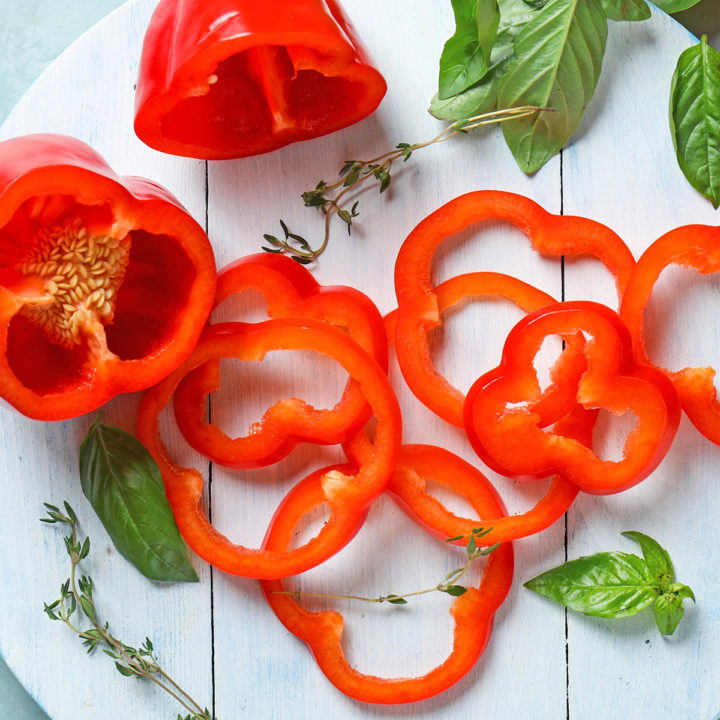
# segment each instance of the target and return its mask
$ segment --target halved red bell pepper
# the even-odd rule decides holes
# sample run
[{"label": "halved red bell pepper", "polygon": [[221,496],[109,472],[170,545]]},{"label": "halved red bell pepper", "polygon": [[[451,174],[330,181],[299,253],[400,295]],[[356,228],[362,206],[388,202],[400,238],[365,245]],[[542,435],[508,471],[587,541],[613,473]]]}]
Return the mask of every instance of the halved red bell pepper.
[{"label": "halved red bell pepper", "polygon": [[[302,607],[292,595],[286,593],[282,580],[261,582],[266,599],[278,617],[288,630],[307,643],[321,670],[340,691],[353,698],[368,703],[393,704],[415,702],[431,697],[448,689],[464,677],[484,651],[492,629],[494,614],[505,598],[512,584],[513,556],[511,543],[502,543],[488,558],[480,586],[468,588],[466,593],[454,599],[450,610],[455,623],[452,652],[442,664],[420,677],[383,678],[362,673],[353,668],[346,658],[342,642],[344,623],[342,615],[332,610],[312,612]],[[269,529],[264,544],[266,551],[280,552],[287,548],[302,517],[325,500],[319,484],[316,480],[311,489],[302,488],[304,497],[293,498],[296,490],[291,491],[286,502],[277,512]],[[481,518],[504,516],[505,511],[492,485],[481,480],[457,490],[468,500]]]},{"label": "halved red bell pepper", "polygon": [[[383,369],[345,333],[326,324],[311,320],[289,319],[275,319],[257,324],[226,323],[208,326],[191,356],[177,371],[144,394],[139,411],[137,435],[158,462],[163,478],[167,495],[180,532],[193,550],[211,564],[229,573],[258,578],[286,577],[311,568],[333,555],[351,539],[364,519],[369,504],[382,492],[393,472],[401,437],[401,420],[399,407]],[[312,350],[336,360],[359,384],[377,420],[377,432],[374,451],[358,469],[346,472],[334,468],[317,474],[323,497],[330,509],[330,517],[317,536],[304,545],[292,550],[253,549],[234,544],[214,529],[201,508],[203,480],[199,470],[177,466],[171,459],[159,435],[159,417],[181,379],[188,372],[210,360],[232,358],[244,361],[258,361],[273,350]],[[292,399],[275,404],[271,424],[267,415],[256,426],[253,434],[261,438],[267,434],[281,446],[289,435],[299,401]]]},{"label": "halved red bell pepper", "polygon": [[512,193],[497,191],[478,191],[463,195],[451,201],[428,216],[411,232],[400,249],[395,266],[395,285],[398,303],[396,334],[396,351],[402,373],[409,387],[419,400],[445,420],[459,427],[463,425],[462,407],[464,399],[461,393],[450,385],[434,368],[431,361],[428,337],[429,332],[442,324],[441,311],[431,275],[434,253],[444,240],[474,224],[486,220],[502,220],[512,224],[528,236],[534,250],[543,254],[557,256],[593,256],[604,264],[615,277],[619,297],[626,286],[635,263],[632,254],[620,237],[604,225],[585,218],[551,214],[530,199]]},{"label": "halved red bell pepper", "polygon": [[[691,225],[674,229],[656,240],[641,256],[623,297],[620,314],[630,330],[636,355],[649,364],[645,341],[644,314],[654,286],[663,270],[670,264],[691,268],[703,274],[720,272],[720,228],[701,225]],[[677,371],[663,369],[671,379],[680,397],[683,409],[693,424],[703,435],[716,444],[720,444],[720,405],[714,383],[716,372],[712,367],[688,367]]]},{"label": "halved red bell pepper", "polygon": [[336,0],[212,0],[203,2],[160,0],[145,34],[136,93],[135,130],[139,138],[150,146],[167,153],[205,159],[228,159],[263,153],[300,140],[328,134],[359,121],[374,111],[387,90],[384,79],[372,66],[351,25]]},{"label": "halved red bell pepper", "polygon": [[207,235],[172,195],[147,179],[117,176],[94,150],[77,139],[59,135],[41,134],[14,138],[0,143],[0,396],[25,415],[42,420],[62,420],[92,411],[117,394],[144,389],[170,373],[188,356],[207,319],[215,289],[215,261]]},{"label": "halved red bell pepper", "polygon": [[[601,494],[619,492],[636,484],[652,472],[667,452],[679,424],[680,406],[677,394],[667,376],[658,369],[635,360],[628,330],[615,312],[597,303],[577,301],[548,306],[526,316],[508,334],[500,365],[480,378],[469,391],[465,406],[465,427],[472,446],[484,462],[496,472],[521,479],[536,479],[555,472],[563,475],[587,492]],[[592,337],[585,346],[588,367],[577,388],[577,402],[586,408],[604,408],[616,414],[633,413],[638,421],[626,439],[622,460],[615,462],[601,460],[592,450],[570,437],[541,429],[539,417],[531,405],[541,395],[533,360],[547,334],[582,332]]]},{"label": "halved red bell pepper", "polygon": [[[307,269],[290,258],[275,254],[261,253],[241,258],[219,272],[215,308],[232,295],[250,289],[260,292],[266,300],[268,314],[274,318],[305,318],[327,323],[344,330],[387,371],[387,342],[382,317],[370,299],[355,288],[340,286],[320,286]],[[178,387],[174,396],[175,417],[181,432],[192,447],[213,461],[228,467],[249,468],[271,464],[295,447],[290,440],[281,447],[273,443],[263,452],[258,442],[249,443],[246,439],[232,439],[214,424],[205,420],[206,397],[219,388],[219,361],[204,365],[187,374]],[[305,405],[296,407],[297,413],[293,421],[293,437],[298,440],[327,444],[342,443],[370,418],[370,408],[357,382],[350,380],[341,400],[331,410],[316,410]]]}]

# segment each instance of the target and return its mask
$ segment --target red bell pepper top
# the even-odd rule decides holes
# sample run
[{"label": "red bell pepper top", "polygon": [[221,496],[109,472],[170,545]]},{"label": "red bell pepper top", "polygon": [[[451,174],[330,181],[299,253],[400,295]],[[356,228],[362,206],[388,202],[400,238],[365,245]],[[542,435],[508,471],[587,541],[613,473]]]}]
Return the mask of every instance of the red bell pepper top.
[{"label": "red bell pepper top", "polygon": [[190,353],[205,323],[214,296],[216,271],[212,248],[203,230],[171,194],[148,179],[117,176],[94,150],[76,138],[41,133],[0,142],[0,396],[26,416],[43,420],[62,420],[94,410],[118,393],[146,389],[176,368]]},{"label": "red bell pepper top", "polygon": [[135,129],[139,138],[155,149],[172,154],[207,159],[228,159],[263,153],[300,140],[317,137],[351,125],[375,111],[387,88],[384,79],[372,66],[353,29],[336,0],[208,0],[202,3],[173,0],[161,0],[152,16],[144,41],[136,93]]},{"label": "red bell pepper top", "polygon": [[[666,454],[674,437],[679,422],[680,404],[671,382],[662,371],[634,360],[629,332],[617,314],[601,304],[577,301],[548,306],[526,316],[511,331],[506,340],[500,365],[480,378],[469,391],[465,406],[466,431],[474,449],[488,466],[502,474],[522,479],[534,479],[556,472],[563,475],[587,492],[598,494],[616,493],[635,485],[651,473]],[[582,332],[592,337],[586,344],[587,369],[576,388],[577,402],[588,409],[605,409],[617,415],[632,413],[638,420],[626,439],[622,460],[605,461],[578,441],[557,432],[545,432],[533,404],[541,391],[533,361],[546,335]]]}]

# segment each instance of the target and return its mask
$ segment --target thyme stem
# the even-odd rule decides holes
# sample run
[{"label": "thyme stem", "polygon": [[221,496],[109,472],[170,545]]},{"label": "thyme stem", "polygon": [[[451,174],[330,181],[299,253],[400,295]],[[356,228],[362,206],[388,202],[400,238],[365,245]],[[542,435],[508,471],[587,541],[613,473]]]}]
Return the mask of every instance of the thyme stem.
[{"label": "thyme stem", "polygon": [[[183,720],[216,720],[207,709],[203,708],[164,671],[154,655],[151,641],[147,637],[144,644],[138,649],[131,647],[113,636],[107,623],[103,625],[98,621],[93,595],[93,581],[87,576],[78,577],[77,569],[81,561],[88,556],[90,548],[89,537],[81,543],[78,537],[78,519],[69,504],[65,503],[66,514],[57,507],[46,503],[49,517],[41,518],[43,522],[69,525],[70,534],[65,537],[65,546],[71,561],[70,576],[61,587],[60,598],[51,604],[45,604],[45,613],[53,620],[62,620],[83,642],[90,653],[99,645],[105,645],[104,652],[116,660],[116,667],[123,676],[133,676],[149,680],[171,696],[190,714]],[[70,619],[78,608],[93,626],[87,630],[82,630]]]},{"label": "thyme stem", "polygon": [[319,182],[314,189],[301,193],[305,206],[317,208],[325,215],[322,242],[314,250],[305,238],[289,231],[285,223],[280,221],[285,237],[281,238],[265,233],[264,238],[268,244],[262,248],[271,253],[285,254],[303,264],[309,264],[318,258],[327,248],[330,239],[332,218],[335,214],[345,223],[350,235],[353,218],[357,216],[357,200],[349,211],[343,204],[344,199],[351,189],[357,189],[359,185],[373,178],[379,183],[381,193],[387,189],[391,182],[391,169],[395,161],[401,158],[406,162],[415,151],[446,141],[459,134],[465,134],[485,125],[505,122],[552,110],[535,106],[521,106],[487,112],[449,125],[429,141],[411,144],[399,143],[395,149],[368,160],[347,160],[340,172],[340,179],[333,183]]}]

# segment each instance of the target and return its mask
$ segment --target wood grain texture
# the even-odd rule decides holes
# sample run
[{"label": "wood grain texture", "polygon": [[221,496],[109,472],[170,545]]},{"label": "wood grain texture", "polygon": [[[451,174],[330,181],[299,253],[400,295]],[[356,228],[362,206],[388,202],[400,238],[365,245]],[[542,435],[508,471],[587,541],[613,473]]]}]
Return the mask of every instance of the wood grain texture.
[{"label": "wood grain texture", "polygon": [[[74,637],[42,616],[42,601],[52,599],[67,569],[56,531],[38,524],[42,501],[71,500],[96,544],[89,570],[99,585],[98,603],[128,641],[150,634],[171,671],[202,702],[214,701],[218,718],[463,717],[638,720],[668,714],[680,718],[710,718],[720,709],[720,690],[710,669],[720,661],[720,609],[716,576],[703,574],[718,557],[716,521],[720,511],[714,469],[720,453],[685,424],[669,459],[640,487],[611,499],[582,497],[568,519],[569,556],[616,548],[634,551],[618,533],[633,528],[657,537],[671,552],[680,580],[694,587],[699,600],[670,642],[660,639],[648,615],[616,623],[573,616],[566,622],[562,610],[522,589],[521,582],[564,559],[564,523],[517,544],[517,578],[483,658],[469,676],[443,696],[405,708],[370,707],[347,700],[324,679],[303,644],[287,633],[263,602],[256,583],[211,571],[196,558],[200,585],[165,587],[145,581],[112,550],[81,493],[76,471],[77,447],[92,418],[42,425],[4,412],[0,418],[3,547],[0,562],[11,611],[0,615],[0,653],[54,720],[173,716],[174,704],[143,683],[123,681],[103,658],[86,658]],[[255,158],[211,164],[161,155],[143,146],[132,133],[133,90],[142,35],[153,6],[152,0],[137,0],[121,8],[67,51],[33,87],[1,129],[2,137],[37,131],[67,132],[93,144],[120,173],[144,175],[166,185],[209,230],[219,266],[257,249],[263,232],[277,232],[279,217],[305,236],[320,232],[320,220],[304,209],[298,195],[321,178],[329,180],[346,157],[370,157],[400,142],[431,138],[440,127],[425,111],[434,90],[438,51],[452,30],[452,16],[434,0],[396,0],[380,3],[345,0],[344,5],[388,82],[388,94],[376,115],[343,132]],[[320,283],[353,284],[371,295],[384,313],[394,307],[393,264],[399,245],[417,222],[441,204],[466,191],[492,187],[527,194],[551,211],[587,215],[619,231],[637,256],[657,235],[681,223],[715,221],[713,210],[688,187],[675,165],[665,122],[666,91],[675,57],[692,39],[681,27],[658,12],[647,24],[613,24],[598,93],[574,143],[531,179],[517,169],[497,129],[428,149],[400,169],[386,198],[364,194],[352,239],[339,230],[315,271]],[[459,562],[447,548],[423,536],[388,500],[380,501],[356,540],[345,551],[301,580],[304,588],[377,594],[415,589],[435,582]],[[383,675],[411,675],[428,671],[448,653],[450,640],[449,598],[439,596],[401,608],[340,606],[346,615],[347,653],[360,670]],[[446,242],[436,265],[437,281],[474,268],[510,272],[560,298],[564,284],[566,297],[602,299],[614,305],[612,283],[587,262],[567,262],[564,279],[559,261],[537,258],[519,232],[488,222]],[[215,524],[233,540],[258,546],[276,504],[297,477],[338,457],[336,449],[299,449],[282,463],[262,471],[236,473],[214,468],[207,501]],[[300,378],[293,392],[320,405],[332,403],[344,381],[334,366],[310,356],[275,353],[263,367],[227,367],[213,417],[229,430],[243,431],[270,402],[286,393],[288,378]],[[502,303],[472,303],[448,316],[444,330],[433,339],[438,366],[462,389],[498,360],[502,338],[520,314]],[[684,311],[671,300],[650,321],[675,335],[666,362],[686,362],[683,353],[708,336],[706,362],[718,363],[713,288],[696,289]],[[405,415],[405,441],[439,443],[474,461],[459,431],[444,426],[412,398],[394,366],[390,369]],[[544,489],[495,479],[511,511],[528,508]],[[106,420],[132,430],[137,396],[110,402]],[[225,304],[216,316],[262,315],[262,303],[251,297]],[[205,466],[182,445],[167,417],[164,434],[177,458]],[[617,446],[617,430],[608,422],[608,452]]]}]

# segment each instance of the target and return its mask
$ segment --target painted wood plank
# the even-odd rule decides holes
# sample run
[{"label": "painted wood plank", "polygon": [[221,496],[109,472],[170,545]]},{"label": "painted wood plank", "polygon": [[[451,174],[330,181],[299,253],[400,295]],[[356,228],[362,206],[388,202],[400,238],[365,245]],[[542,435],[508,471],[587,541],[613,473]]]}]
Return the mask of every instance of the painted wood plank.
[{"label": "painted wood plank", "polygon": [[[720,710],[720,691],[711,671],[720,661],[720,618],[718,614],[716,566],[719,558],[715,520],[720,514],[720,498],[715,488],[720,449],[701,437],[684,418],[676,442],[662,465],[642,485],[613,498],[582,496],[571,510],[569,520],[569,557],[574,557],[612,548],[640,554],[638,546],[619,535],[624,530],[639,530],[657,539],[672,555],[678,579],[692,586],[699,600],[671,639],[661,639],[650,613],[615,622],[575,616],[569,617],[569,689],[570,717],[580,720],[599,717],[600,708],[611,708],[610,716],[636,720],[665,715],[687,718],[715,718]],[[667,16],[656,10],[650,23],[611,25],[607,54],[616,60],[605,67],[594,101],[574,143],[564,152],[564,211],[595,218],[610,226],[624,238],[637,258],[658,237],[672,228],[691,223],[718,224],[717,212],[685,182],[675,159],[667,121],[670,79],[679,53],[697,40]],[[652,305],[646,332],[657,339],[652,358],[675,370],[690,364],[719,366],[717,278],[703,281],[691,270],[664,272]],[[589,291],[609,302],[609,285],[600,286],[586,267],[565,266],[568,298],[582,297]],[[607,450],[616,452],[631,423],[608,423]]]},{"label": "painted wood plank", "polygon": [[[161,588],[145,582],[113,555],[99,554],[91,572],[109,589],[102,603],[132,637],[151,632],[179,679],[189,679],[201,700],[211,696],[213,622],[218,717],[349,717],[459,717],[483,711],[501,720],[533,715],[543,718],[565,717],[565,622],[561,611],[522,590],[519,582],[562,560],[564,528],[560,526],[518,544],[518,579],[498,619],[486,656],[463,683],[445,696],[410,708],[371,708],[347,700],[325,682],[304,646],[287,634],[261,600],[255,583],[214,572],[210,599],[210,571],[199,560],[200,586]],[[658,14],[649,24],[613,27],[599,95],[578,141],[565,152],[562,199],[558,157],[532,179],[520,174],[499,137],[461,138],[423,153],[404,166],[386,200],[365,193],[353,239],[339,233],[316,271],[320,282],[353,284],[368,292],[385,312],[393,307],[392,268],[396,251],[409,230],[430,211],[463,191],[497,187],[524,193],[551,210],[581,213],[604,221],[623,234],[636,252],[641,247],[627,235],[644,228],[640,206],[659,228],[663,222],[650,192],[638,205],[631,191],[652,185],[666,211],[683,192],[683,178],[654,168],[666,139],[658,124],[647,124],[643,91],[651,67],[689,39],[681,28]],[[6,414],[1,417],[4,454],[2,528],[12,527],[0,564],[11,585],[19,588],[12,618],[0,620],[0,649],[15,672],[54,718],[172,716],[172,705],[147,688],[123,681],[97,658],[86,662],[73,639],[41,617],[41,602],[55,593],[44,580],[64,577],[63,552],[50,533],[34,521],[42,500],[66,497],[85,513],[92,538],[103,537],[80,493],[74,469],[76,448],[90,420],[44,426]],[[299,193],[336,170],[346,157],[372,155],[399,142],[429,139],[440,127],[424,112],[435,82],[436,51],[451,31],[451,20],[436,2],[394,1],[378,24],[376,4],[345,0],[344,4],[388,80],[389,95],[374,117],[339,134],[260,157],[210,165],[208,225],[220,265],[258,247],[262,232],[276,232],[279,218],[306,235],[320,226],[299,201]],[[153,3],[137,0],[117,12],[59,59],[34,87],[2,129],[3,136],[39,130],[66,131],[93,143],[120,172],[146,175],[168,186],[201,222],[205,216],[205,164],[156,154],[135,140],[131,130],[132,92],[140,40]],[[691,717],[708,716],[717,692],[691,651],[713,657],[717,615],[707,586],[704,613],[693,616],[674,647],[661,647],[648,622],[621,631],[602,623],[570,619],[570,718],[598,718],[625,692],[629,709],[641,707],[655,694]],[[693,470],[693,519],[708,537],[717,513],[709,480],[714,453],[685,427],[678,450],[646,486],[608,501],[584,498],[571,518],[571,553],[596,551],[619,539],[620,523],[646,517],[648,507],[667,506],[642,529],[664,541],[673,553],[681,579],[698,586],[690,571],[701,568],[686,537],[690,526],[675,509],[688,505],[674,478]],[[348,549],[303,581],[317,587],[379,593],[433,583],[458,561],[416,531],[388,501],[374,509],[368,525]],[[341,609],[348,615],[350,658],[367,672],[412,674],[426,671],[448,651],[449,624],[443,597],[387,615],[397,608]],[[212,519],[234,540],[259,544],[269,515],[294,478],[338,455],[301,449],[273,469],[243,474],[213,470]],[[522,236],[491,223],[450,241],[437,264],[437,280],[471,269],[511,271],[559,297],[561,285],[559,263],[534,257]],[[438,364],[462,388],[496,361],[501,339],[518,314],[501,304],[474,304],[451,316],[435,347]],[[243,404],[236,416],[229,412],[218,420],[240,431],[273,399],[265,390],[289,376],[302,378],[298,395],[328,403],[343,381],[332,366],[301,357],[272,359],[269,385],[252,368],[229,374],[219,399],[242,392]],[[406,440],[441,443],[473,461],[459,433],[440,424],[412,398],[393,369],[406,417]],[[594,271],[574,266],[567,271],[568,293],[608,295],[609,283],[596,287]],[[495,478],[511,509],[527,508],[540,491]],[[136,396],[110,403],[107,420],[131,428]],[[621,140],[639,168],[616,188]],[[626,112],[612,98],[621,71],[629,99],[626,122],[601,114]],[[60,656],[77,665],[78,686],[56,669]],[[662,693],[660,669],[687,667]],[[224,318],[259,307],[252,299],[221,310]],[[164,430],[174,452],[185,455],[169,421]],[[412,42],[398,42],[398,31],[413,17]],[[598,679],[595,657],[620,674]],[[616,717],[649,717],[619,712]],[[22,477],[23,493],[14,492]]]}]

